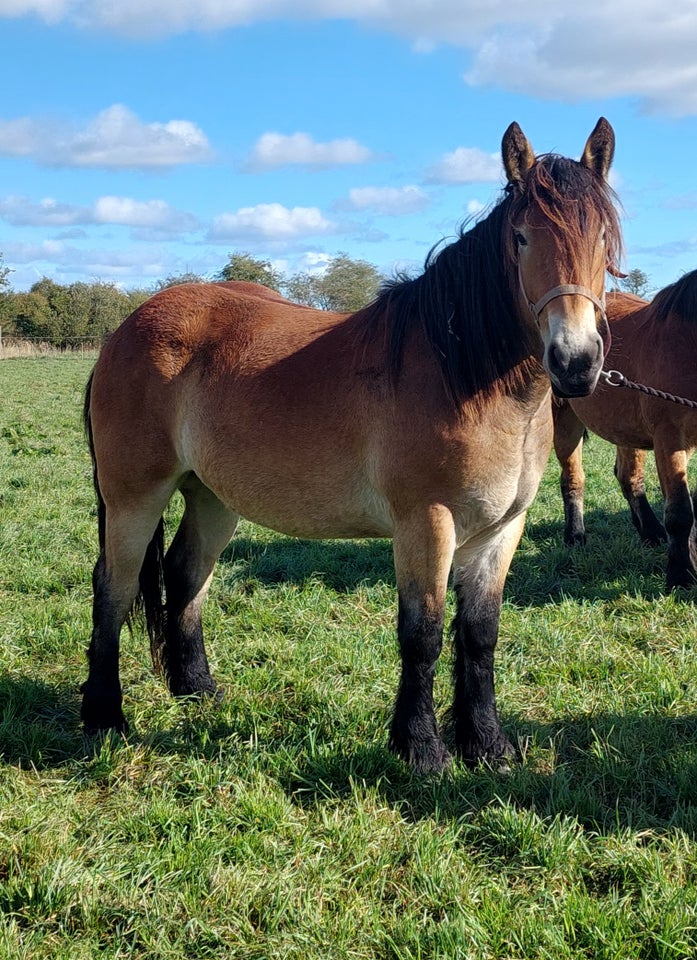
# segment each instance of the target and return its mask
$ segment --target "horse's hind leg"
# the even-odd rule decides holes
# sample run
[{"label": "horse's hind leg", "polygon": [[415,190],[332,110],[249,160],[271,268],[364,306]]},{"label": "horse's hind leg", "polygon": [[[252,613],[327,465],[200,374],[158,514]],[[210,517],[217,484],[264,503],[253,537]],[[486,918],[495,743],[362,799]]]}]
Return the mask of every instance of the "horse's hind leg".
[{"label": "horse's hind leg", "polygon": [[649,546],[655,546],[667,539],[664,527],[656,516],[647,499],[645,487],[645,463],[646,451],[637,448],[617,446],[614,472],[629,506],[632,521],[643,543]]},{"label": "horse's hind leg", "polygon": [[393,541],[399,603],[398,636],[402,666],[401,678],[390,731],[389,747],[420,773],[440,772],[450,759],[438,730],[433,703],[433,683],[436,665],[442,646],[445,599],[455,540],[453,520],[449,511],[434,508],[429,516],[408,519],[397,524]]},{"label": "horse's hind leg", "polygon": [[204,645],[201,616],[201,609],[209,588],[215,563],[234,533],[239,516],[232,512],[194,475],[190,475],[180,488],[185,500],[185,511],[180,525],[164,560],[166,604],[164,631],[160,644],[153,647],[154,660],[160,662],[171,692],[178,696],[215,693],[217,688],[210,672]]},{"label": "horse's hind leg", "polygon": [[560,485],[565,513],[564,541],[567,547],[585,543],[584,510],[585,476],[582,459],[583,441],[585,430],[584,426],[567,401],[553,399],[552,406],[554,429],[554,449],[561,468]]},{"label": "horse's hind leg", "polygon": [[452,715],[457,751],[464,761],[472,765],[479,762],[512,758],[516,754],[500,723],[496,706],[494,680],[494,658],[505,579],[524,527],[525,513],[515,518],[487,544],[474,551],[467,545],[455,554],[454,584],[457,600],[457,608],[454,623],[454,675],[455,691]]},{"label": "horse's hind leg", "polygon": [[119,643],[121,629],[130,612],[139,589],[139,576],[148,547],[171,493],[170,489],[151,496],[137,507],[107,507],[105,519],[105,542],[93,572],[93,630],[88,652],[88,677],[82,688],[83,697],[81,714],[86,732],[112,728],[124,732],[128,726],[122,711],[122,696],[119,675]]}]

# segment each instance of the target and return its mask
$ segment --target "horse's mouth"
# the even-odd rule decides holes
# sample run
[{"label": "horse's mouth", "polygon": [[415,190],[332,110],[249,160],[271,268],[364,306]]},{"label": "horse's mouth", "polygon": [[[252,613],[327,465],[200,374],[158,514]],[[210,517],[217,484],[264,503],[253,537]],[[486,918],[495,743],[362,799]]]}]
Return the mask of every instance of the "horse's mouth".
[{"label": "horse's mouth", "polygon": [[581,389],[579,390],[562,390],[558,385],[551,381],[552,392],[557,399],[569,400],[579,398],[586,397],[594,392],[595,387]]}]

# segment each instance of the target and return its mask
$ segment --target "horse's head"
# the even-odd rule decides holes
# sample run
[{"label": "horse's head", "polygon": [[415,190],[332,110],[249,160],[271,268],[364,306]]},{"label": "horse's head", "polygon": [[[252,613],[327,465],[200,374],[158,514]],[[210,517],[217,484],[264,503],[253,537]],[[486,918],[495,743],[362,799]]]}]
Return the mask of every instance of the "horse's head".
[{"label": "horse's head", "polygon": [[506,241],[513,268],[512,280],[522,309],[536,324],[544,345],[543,363],[556,394],[569,397],[585,396],[595,390],[610,337],[604,307],[605,270],[616,270],[621,244],[619,221],[607,179],[614,152],[614,133],[609,123],[601,117],[587,141],[580,162],[550,154],[536,158],[527,139],[516,122],[510,125],[503,138],[502,151],[510,201]]}]

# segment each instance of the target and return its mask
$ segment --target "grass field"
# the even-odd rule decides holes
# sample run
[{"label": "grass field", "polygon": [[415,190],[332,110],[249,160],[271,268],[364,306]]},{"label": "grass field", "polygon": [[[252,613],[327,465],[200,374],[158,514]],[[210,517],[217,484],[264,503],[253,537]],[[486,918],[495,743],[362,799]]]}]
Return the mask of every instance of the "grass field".
[{"label": "grass field", "polygon": [[[588,547],[570,553],[562,544],[562,511],[555,464],[550,464],[509,577],[497,656],[497,691],[504,724],[523,760],[508,773],[455,765],[441,780],[416,778],[386,750],[387,727],[398,676],[394,579],[388,542],[296,542],[245,524],[220,563],[205,614],[210,660],[227,694],[221,703],[174,702],[152,672],[142,632],[123,636],[122,673],[130,735],[87,740],[79,728],[79,684],[85,678],[96,526],[90,467],[80,423],[82,392],[92,361],[54,357],[0,362],[0,959],[72,960],[87,958],[243,958],[247,960],[571,960],[686,960],[697,956],[697,618],[694,595],[663,596],[664,550],[641,548],[612,475],[612,448],[593,437],[586,450]],[[449,704],[449,656],[444,652],[436,683],[439,706]]]}]

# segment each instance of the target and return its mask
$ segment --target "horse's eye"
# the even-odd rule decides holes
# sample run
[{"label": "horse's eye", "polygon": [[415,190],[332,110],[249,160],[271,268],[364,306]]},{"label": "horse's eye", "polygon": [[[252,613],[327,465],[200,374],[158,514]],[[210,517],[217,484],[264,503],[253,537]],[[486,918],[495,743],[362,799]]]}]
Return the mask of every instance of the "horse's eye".
[{"label": "horse's eye", "polygon": [[519,231],[514,231],[514,238],[517,245],[522,247],[527,245],[527,241],[524,235]]}]

